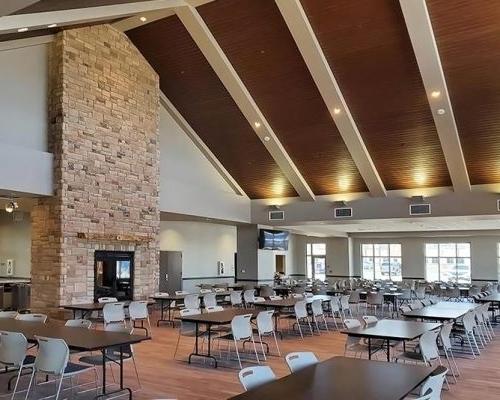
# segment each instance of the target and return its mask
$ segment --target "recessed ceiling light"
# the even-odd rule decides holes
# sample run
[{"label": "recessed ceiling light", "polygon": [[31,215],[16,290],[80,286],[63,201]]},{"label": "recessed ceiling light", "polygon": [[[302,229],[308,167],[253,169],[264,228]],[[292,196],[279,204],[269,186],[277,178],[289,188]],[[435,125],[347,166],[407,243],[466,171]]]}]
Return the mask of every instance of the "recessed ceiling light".
[{"label": "recessed ceiling light", "polygon": [[256,128],[260,128],[261,124],[261,123],[257,121],[257,122],[254,123],[254,125]]},{"label": "recessed ceiling light", "polygon": [[441,108],[437,110],[437,113],[440,115],[444,115],[446,111],[444,110],[446,109]]},{"label": "recessed ceiling light", "polygon": [[334,111],[335,116],[336,115],[340,114],[341,110],[340,108],[334,108],[333,113]]},{"label": "recessed ceiling light", "polygon": [[49,28],[53,28],[57,27],[57,24],[55,23],[51,24],[50,24],[46,27]]},{"label": "recessed ceiling light", "polygon": [[141,22],[146,22],[147,20],[147,18],[143,16],[142,16],[139,18]]},{"label": "recessed ceiling light", "polygon": [[431,93],[431,97],[436,98],[438,98],[441,94],[441,92],[439,91],[432,91]]},{"label": "recessed ceiling light", "polygon": [[24,28],[20,28],[19,27],[18,32],[20,32],[20,33],[28,31],[28,28],[26,27],[22,27]]},{"label": "recessed ceiling light", "polygon": [[266,142],[270,141],[270,137],[269,136],[265,136],[264,139]]}]

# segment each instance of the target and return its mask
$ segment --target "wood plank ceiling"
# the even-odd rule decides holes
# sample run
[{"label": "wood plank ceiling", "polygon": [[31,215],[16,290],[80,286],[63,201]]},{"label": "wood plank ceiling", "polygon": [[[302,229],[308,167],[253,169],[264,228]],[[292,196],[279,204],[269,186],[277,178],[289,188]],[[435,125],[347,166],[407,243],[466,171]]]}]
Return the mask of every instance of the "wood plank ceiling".
[{"label": "wood plank ceiling", "polygon": [[264,0],[220,0],[198,7],[198,11],[289,154],[316,195],[323,195],[346,192],[363,192],[367,189],[336,127],[324,102],[274,1]]},{"label": "wood plank ceiling", "polygon": [[427,98],[398,0],[302,0],[302,4],[359,129],[382,180],[388,190],[428,187],[450,186],[451,182]]},{"label": "wood plank ceiling", "polygon": [[295,191],[272,158],[245,118],[176,15],[140,27],[127,32],[131,39],[159,74],[161,89],[196,132],[239,184],[250,198],[268,198],[297,196]]},{"label": "wood plank ceiling", "polygon": [[25,14],[45,12],[84,8],[130,3],[137,3],[149,0],[75,0],[41,0],[15,12],[12,14]]},{"label": "wood plank ceiling", "polygon": [[500,66],[500,2],[488,0],[467,1],[463,0],[428,0],[427,4],[450,96],[471,182],[471,184],[500,183],[500,82],[499,78]]}]

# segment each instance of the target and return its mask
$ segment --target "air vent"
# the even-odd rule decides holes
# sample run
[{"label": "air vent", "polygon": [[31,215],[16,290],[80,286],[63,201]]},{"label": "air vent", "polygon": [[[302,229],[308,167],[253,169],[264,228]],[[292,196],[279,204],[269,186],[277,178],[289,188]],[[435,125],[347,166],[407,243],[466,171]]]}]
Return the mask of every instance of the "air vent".
[{"label": "air vent", "polygon": [[352,217],[353,213],[353,209],[350,207],[341,207],[339,208],[334,208],[334,217],[337,218],[348,218]]},{"label": "air vent", "polygon": [[409,209],[410,216],[411,215],[430,215],[431,213],[431,205],[429,204],[410,204]]},{"label": "air vent", "polygon": [[280,220],[284,220],[284,211],[278,210],[274,211],[269,211],[269,220],[272,221]]},{"label": "air vent", "polygon": [[499,211],[500,213],[500,200],[497,200],[497,211]]}]

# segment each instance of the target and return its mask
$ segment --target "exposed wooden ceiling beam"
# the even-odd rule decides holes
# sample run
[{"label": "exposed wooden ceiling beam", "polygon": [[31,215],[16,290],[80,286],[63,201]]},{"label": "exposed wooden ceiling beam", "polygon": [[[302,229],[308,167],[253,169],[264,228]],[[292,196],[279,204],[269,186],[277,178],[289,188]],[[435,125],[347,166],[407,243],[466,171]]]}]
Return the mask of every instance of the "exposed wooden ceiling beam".
[{"label": "exposed wooden ceiling beam", "polygon": [[203,20],[195,8],[189,5],[175,8],[177,15],[229,93],[232,97],[246,119],[301,198],[305,200],[314,200],[315,196],[298,169],[293,162],[247,89]]},{"label": "exposed wooden ceiling beam", "polygon": [[40,0],[2,0],[0,3],[0,16],[8,15],[33,4],[38,2]]},{"label": "exposed wooden ceiling beam", "polygon": [[166,96],[163,92],[160,93],[160,100],[161,104],[179,126],[193,142],[195,145],[202,153],[236,194],[249,198],[248,197],[245,192],[217,158],[184,118]]},{"label": "exposed wooden ceiling beam", "polygon": [[326,58],[299,0],[275,0],[278,7],[290,31],[332,117],[349,151],[372,196],[386,197],[386,190],[360,134]]},{"label": "exposed wooden ceiling beam", "polygon": [[428,97],[429,102],[453,186],[454,190],[458,192],[471,192],[471,186],[450,99],[440,58],[425,0],[399,0],[419,68]]},{"label": "exposed wooden ceiling beam", "polygon": [[27,14],[11,15],[0,17],[0,33],[8,33],[15,32],[20,28],[36,29],[45,28],[49,25],[54,24],[61,26],[85,23],[124,17],[140,13],[158,10],[169,9],[185,4],[185,0],[153,0],[148,1],[93,7],[55,11]]}]

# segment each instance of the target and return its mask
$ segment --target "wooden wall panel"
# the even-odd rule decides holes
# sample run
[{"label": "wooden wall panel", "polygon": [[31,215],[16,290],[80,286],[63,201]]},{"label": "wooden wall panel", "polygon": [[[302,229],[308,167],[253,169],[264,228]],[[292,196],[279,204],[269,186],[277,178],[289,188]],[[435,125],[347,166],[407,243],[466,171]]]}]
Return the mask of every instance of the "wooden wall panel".
[{"label": "wooden wall panel", "polygon": [[455,0],[451,2],[446,0],[431,0],[427,3],[449,92],[470,178],[472,184],[500,183],[500,11],[500,2],[495,0]]},{"label": "wooden wall panel", "polygon": [[315,194],[320,195],[347,192],[361,192],[367,189],[345,145],[285,23],[274,1],[264,0],[218,0],[198,7],[198,10],[214,36],[291,157]]},{"label": "wooden wall panel", "polygon": [[303,6],[316,34],[379,173],[387,189],[405,189],[421,187],[450,186],[451,182],[419,71],[398,0],[302,0]]},{"label": "wooden wall panel", "polygon": [[160,76],[161,89],[187,121],[236,180],[250,198],[266,198],[296,196],[295,191],[272,158],[212,69],[176,15],[143,26],[127,32],[129,36]]}]

